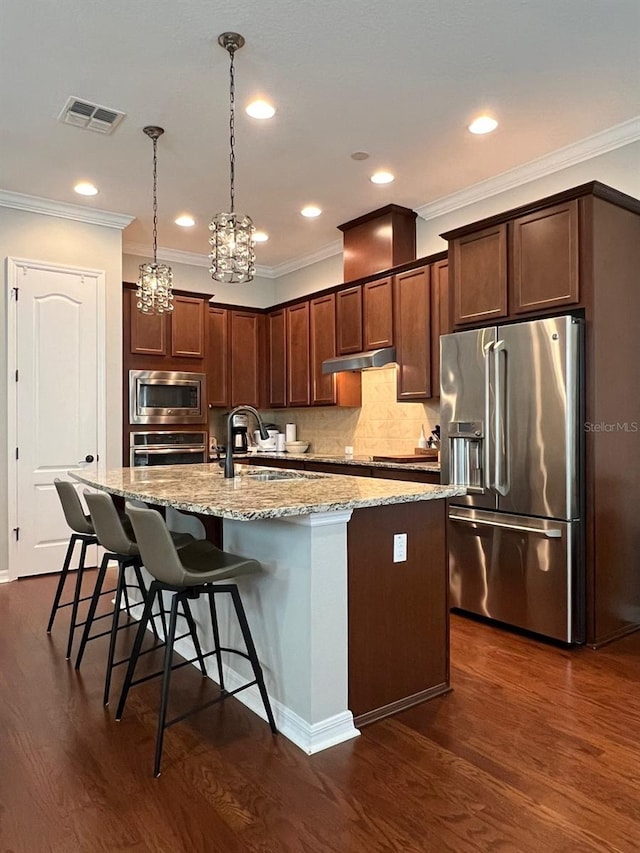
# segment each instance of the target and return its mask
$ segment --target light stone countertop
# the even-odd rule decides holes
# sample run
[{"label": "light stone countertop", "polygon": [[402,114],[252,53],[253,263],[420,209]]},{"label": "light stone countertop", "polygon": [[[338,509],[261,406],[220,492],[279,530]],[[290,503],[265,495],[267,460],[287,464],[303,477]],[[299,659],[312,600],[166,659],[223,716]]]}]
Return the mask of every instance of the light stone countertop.
[{"label": "light stone countertop", "polygon": [[[357,455],[348,459],[343,456],[320,454],[306,452],[301,454],[293,454],[286,452],[256,452],[234,457],[237,461],[242,459],[242,463],[255,457],[259,459],[288,459],[298,461],[304,461],[365,466],[375,468],[420,471],[435,473],[439,473],[441,469],[439,461],[434,460],[422,462],[404,463],[389,461],[372,461],[372,455]],[[216,459],[212,454],[211,459]]]},{"label": "light stone countertop", "polygon": [[301,515],[383,505],[442,499],[465,494],[465,488],[374,478],[352,477],[347,475],[292,471],[292,479],[264,479],[265,473],[281,477],[284,469],[272,469],[261,466],[237,465],[234,479],[225,479],[219,464],[191,464],[184,465],[113,469],[102,474],[76,471],[69,472],[71,477],[92,487],[126,498],[229,519],[249,520]]}]

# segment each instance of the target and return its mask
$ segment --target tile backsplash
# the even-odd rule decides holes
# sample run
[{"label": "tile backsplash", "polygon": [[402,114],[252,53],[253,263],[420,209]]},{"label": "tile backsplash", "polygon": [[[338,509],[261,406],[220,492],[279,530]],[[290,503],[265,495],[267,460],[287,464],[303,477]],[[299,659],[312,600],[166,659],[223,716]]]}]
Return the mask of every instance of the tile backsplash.
[{"label": "tile backsplash", "polygon": [[[334,407],[260,410],[264,420],[275,423],[282,432],[286,423],[296,423],[298,439],[310,442],[309,452],[342,456],[345,446],[352,446],[355,455],[392,454],[412,453],[417,444],[422,424],[427,438],[439,420],[439,407],[437,399],[432,403],[397,403],[396,398],[396,364],[381,369],[362,371],[362,408]],[[210,422],[211,434],[217,436],[220,443],[224,443],[224,418],[217,409]]]}]

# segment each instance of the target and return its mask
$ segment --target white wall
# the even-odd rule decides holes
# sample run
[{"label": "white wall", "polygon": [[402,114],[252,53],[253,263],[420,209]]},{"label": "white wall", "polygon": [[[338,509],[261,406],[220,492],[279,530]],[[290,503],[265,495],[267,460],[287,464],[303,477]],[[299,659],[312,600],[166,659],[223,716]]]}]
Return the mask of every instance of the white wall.
[{"label": "white wall", "polygon": [[[161,262],[169,264],[173,272],[173,289],[206,294],[216,297],[214,302],[260,308],[269,307],[277,302],[275,280],[257,276],[248,284],[223,284],[212,280],[207,266],[183,263],[158,258]],[[123,257],[123,281],[135,283],[138,279],[140,263],[150,262],[150,257],[141,257],[125,253]]]},{"label": "white wall", "polygon": [[105,271],[106,293],[106,410],[107,414],[106,435],[107,468],[120,465],[122,440],[121,414],[122,336],[122,232],[116,228],[83,223],[40,214],[0,207],[0,256],[3,260],[2,279],[2,297],[0,301],[0,328],[2,332],[2,343],[0,347],[0,484],[0,551],[0,566],[6,567],[8,560],[8,511],[5,485],[7,481],[7,361],[6,338],[7,309],[6,258],[12,257]]}]

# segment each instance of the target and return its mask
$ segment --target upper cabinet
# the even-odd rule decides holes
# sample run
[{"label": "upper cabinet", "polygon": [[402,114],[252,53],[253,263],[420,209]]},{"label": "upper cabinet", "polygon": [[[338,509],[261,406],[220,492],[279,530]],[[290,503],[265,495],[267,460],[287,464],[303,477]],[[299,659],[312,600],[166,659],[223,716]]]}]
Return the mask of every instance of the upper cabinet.
[{"label": "upper cabinet", "polygon": [[310,402],[310,364],[309,341],[309,304],[306,300],[286,308],[287,365],[287,402],[290,407],[308,406]]},{"label": "upper cabinet", "polygon": [[332,405],[357,407],[361,405],[361,377],[359,373],[349,372],[337,374],[324,374],[322,370],[323,361],[336,355],[336,294],[328,294],[309,301],[310,317],[310,346],[311,404],[317,406]]},{"label": "upper cabinet", "polygon": [[370,350],[392,346],[394,342],[393,299],[392,276],[363,284],[363,350]]},{"label": "upper cabinet", "polygon": [[362,286],[358,285],[338,291],[336,298],[337,355],[346,355],[363,351],[363,321]]},{"label": "upper cabinet", "polygon": [[156,315],[144,314],[137,309],[137,299],[135,290],[125,290],[123,298],[128,305],[129,311],[130,354],[142,355],[163,356],[167,355],[167,334],[168,318],[166,314]]},{"label": "upper cabinet", "polygon": [[136,355],[167,356],[177,358],[202,359],[205,355],[205,336],[206,302],[204,298],[178,295],[174,296],[174,308],[172,312],[160,315],[144,315],[137,308],[137,299],[135,290],[127,290],[124,298],[129,300],[129,308],[130,353]]},{"label": "upper cabinet", "polygon": [[425,266],[395,276],[394,288],[396,324],[396,357],[398,364],[397,387],[397,401],[411,401],[427,399],[432,396],[431,352],[431,317],[430,266]]},{"label": "upper cabinet", "polygon": [[574,199],[551,205],[484,227],[479,222],[477,230],[470,226],[463,233],[451,232],[449,252],[451,269],[453,324],[459,326],[484,323],[528,313],[543,313],[562,306],[579,304],[580,300],[579,286],[578,201]]},{"label": "upper cabinet", "polygon": [[281,408],[287,406],[287,393],[286,308],[267,313],[266,317],[267,349],[267,405],[271,408]]},{"label": "upper cabinet", "polygon": [[209,406],[228,406],[229,402],[229,319],[228,310],[210,306],[208,314],[208,333],[207,356],[205,368],[207,376],[207,397]]},{"label": "upper cabinet", "polygon": [[261,403],[261,334],[263,315],[258,312],[231,310],[229,328],[229,356],[230,406],[236,406],[244,403],[258,407]]}]

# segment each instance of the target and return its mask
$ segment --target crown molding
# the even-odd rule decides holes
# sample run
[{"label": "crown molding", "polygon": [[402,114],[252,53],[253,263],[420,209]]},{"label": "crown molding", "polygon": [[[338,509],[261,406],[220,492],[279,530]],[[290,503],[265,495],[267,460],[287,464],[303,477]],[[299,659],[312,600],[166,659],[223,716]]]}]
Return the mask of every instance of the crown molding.
[{"label": "crown molding", "polygon": [[47,199],[4,190],[0,190],[0,206],[24,211],[92,224],[115,228],[122,230],[133,221],[135,217],[63,202],[59,202]]},{"label": "crown molding", "polygon": [[415,209],[417,214],[425,220],[432,219],[517,187],[536,179],[541,178],[584,161],[640,140],[640,116],[639,116],[529,162],[521,166],[507,171],[424,205]]},{"label": "crown molding", "polygon": [[[299,257],[272,267],[260,265],[256,265],[256,275],[268,279],[274,279],[338,254],[342,253],[342,242],[338,240],[304,256]],[[163,261],[186,264],[208,268],[210,264],[208,255],[188,252],[158,246],[157,251],[157,257]],[[123,252],[134,256],[149,257],[149,246],[135,243],[124,243]]]}]

